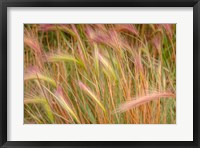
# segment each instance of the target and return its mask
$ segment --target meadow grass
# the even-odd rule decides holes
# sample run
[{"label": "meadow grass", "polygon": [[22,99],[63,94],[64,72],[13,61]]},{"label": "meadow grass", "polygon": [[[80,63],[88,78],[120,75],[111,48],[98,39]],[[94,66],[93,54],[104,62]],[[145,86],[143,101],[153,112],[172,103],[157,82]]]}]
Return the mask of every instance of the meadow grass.
[{"label": "meadow grass", "polygon": [[24,24],[24,123],[27,124],[175,124],[176,122],[176,24]]}]

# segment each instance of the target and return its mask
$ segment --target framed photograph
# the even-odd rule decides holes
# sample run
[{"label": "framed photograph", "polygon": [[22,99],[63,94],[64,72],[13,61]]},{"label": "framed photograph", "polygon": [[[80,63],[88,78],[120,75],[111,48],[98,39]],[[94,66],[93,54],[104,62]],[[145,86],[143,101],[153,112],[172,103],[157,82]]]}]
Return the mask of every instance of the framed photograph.
[{"label": "framed photograph", "polygon": [[7,147],[77,147],[87,146],[96,147],[110,147],[115,146],[126,147],[200,147],[199,126],[200,113],[199,92],[199,82],[200,18],[200,2],[196,0],[148,0],[124,0],[93,1],[89,0],[58,0],[30,0],[26,1],[20,0],[9,0],[0,2],[1,18],[0,59],[0,74],[1,78],[0,101],[1,106],[0,115],[0,147]]}]

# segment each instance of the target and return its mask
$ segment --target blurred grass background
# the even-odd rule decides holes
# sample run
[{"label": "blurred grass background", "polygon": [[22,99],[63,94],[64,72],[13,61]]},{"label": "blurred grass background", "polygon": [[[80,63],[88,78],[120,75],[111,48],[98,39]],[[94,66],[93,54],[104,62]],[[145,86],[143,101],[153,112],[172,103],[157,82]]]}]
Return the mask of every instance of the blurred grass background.
[{"label": "blurred grass background", "polygon": [[127,124],[176,124],[176,24],[26,24],[24,27],[24,123],[27,124]]}]

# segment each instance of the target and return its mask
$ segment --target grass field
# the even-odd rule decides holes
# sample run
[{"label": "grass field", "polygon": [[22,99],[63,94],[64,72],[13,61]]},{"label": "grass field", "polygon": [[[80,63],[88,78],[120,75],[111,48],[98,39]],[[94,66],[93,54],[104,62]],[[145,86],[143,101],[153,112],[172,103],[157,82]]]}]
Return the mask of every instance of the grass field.
[{"label": "grass field", "polygon": [[24,27],[24,123],[28,124],[176,124],[176,25],[172,24],[26,24]]}]

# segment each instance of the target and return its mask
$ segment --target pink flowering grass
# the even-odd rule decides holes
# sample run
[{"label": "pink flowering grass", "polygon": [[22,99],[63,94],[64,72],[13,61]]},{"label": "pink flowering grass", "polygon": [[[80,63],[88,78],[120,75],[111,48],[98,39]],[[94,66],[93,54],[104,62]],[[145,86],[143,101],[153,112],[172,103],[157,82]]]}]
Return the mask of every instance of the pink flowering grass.
[{"label": "pink flowering grass", "polygon": [[172,24],[26,24],[24,27],[24,123],[28,124],[176,124],[176,25]]}]

